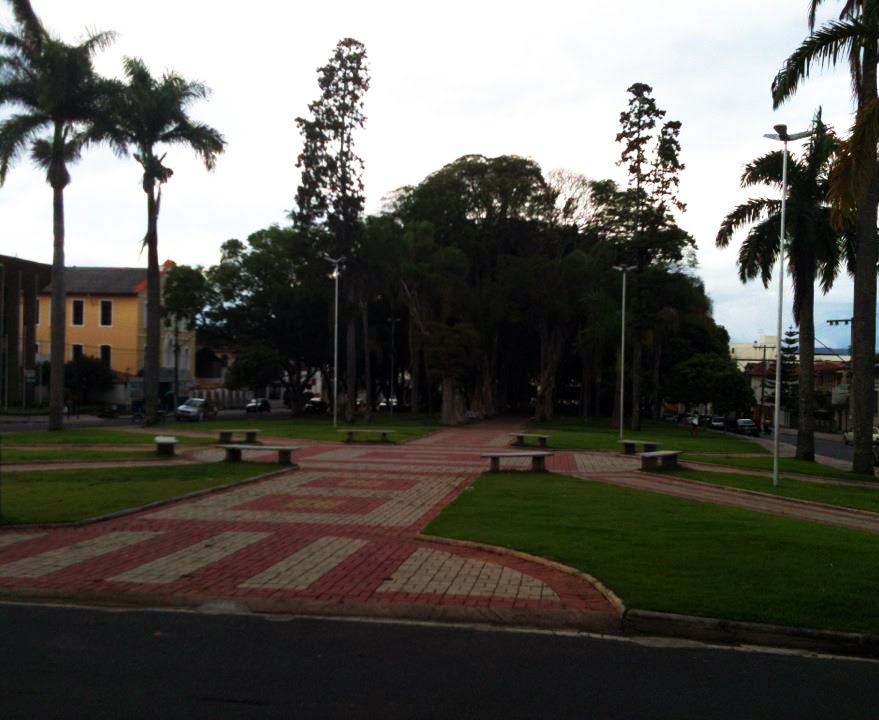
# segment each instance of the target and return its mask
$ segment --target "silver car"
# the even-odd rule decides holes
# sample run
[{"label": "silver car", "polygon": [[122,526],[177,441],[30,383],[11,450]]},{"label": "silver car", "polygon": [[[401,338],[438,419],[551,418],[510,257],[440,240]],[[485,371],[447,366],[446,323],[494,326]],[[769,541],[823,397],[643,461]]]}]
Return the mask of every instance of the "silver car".
[{"label": "silver car", "polygon": [[190,398],[176,408],[175,415],[176,419],[181,420],[189,420],[198,421],[202,420],[205,414],[205,406],[206,400],[203,398]]}]

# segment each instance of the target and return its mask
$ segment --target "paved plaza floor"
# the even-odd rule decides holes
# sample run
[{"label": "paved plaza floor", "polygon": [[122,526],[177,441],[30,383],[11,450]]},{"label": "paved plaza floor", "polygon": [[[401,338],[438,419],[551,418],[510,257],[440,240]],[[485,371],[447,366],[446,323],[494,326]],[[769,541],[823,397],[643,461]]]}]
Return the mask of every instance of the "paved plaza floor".
[{"label": "paved plaza floor", "polygon": [[[314,444],[296,453],[299,467],[267,479],[83,527],[10,530],[0,533],[0,593],[11,596],[86,600],[94,602],[197,606],[206,603],[270,611],[475,620],[609,629],[618,623],[618,609],[604,593],[584,576],[512,553],[422,538],[418,533],[489,464],[478,453],[508,444],[511,422],[499,421],[472,428],[445,430],[407,445]],[[572,455],[559,456],[556,469],[576,469]],[[510,461],[510,467],[526,467],[528,459]]]}]

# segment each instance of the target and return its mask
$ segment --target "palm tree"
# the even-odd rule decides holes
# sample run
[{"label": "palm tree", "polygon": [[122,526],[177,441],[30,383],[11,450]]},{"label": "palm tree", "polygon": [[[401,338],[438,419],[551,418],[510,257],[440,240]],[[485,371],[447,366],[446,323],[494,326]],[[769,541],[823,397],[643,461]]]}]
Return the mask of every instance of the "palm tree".
[{"label": "palm tree", "polygon": [[[838,142],[833,132],[822,123],[820,110],[816,113],[810,143],[800,159],[788,161],[788,193],[785,249],[793,282],[793,312],[800,331],[799,428],[797,439],[797,459],[814,460],[814,286],[817,278],[824,293],[829,290],[838,272],[845,244],[831,222],[828,194],[830,182],[829,173]],[[779,253],[780,215],[781,203],[779,199],[754,198],[736,208],[725,217],[716,239],[717,247],[726,247],[736,230],[749,226],[750,230],[740,248],[738,262],[740,280],[744,283],[759,276],[767,287]],[[782,191],[783,151],[773,151],[746,165],[741,180],[742,187],[769,186]]]},{"label": "palm tree", "polygon": [[879,136],[879,93],[877,89],[877,65],[879,61],[879,0],[845,0],[839,19],[815,29],[815,13],[822,0],[810,0],[809,21],[811,33],[786,61],[773,82],[772,90],[774,106],[778,106],[794,94],[800,82],[806,79],[814,66],[835,65],[844,58],[848,59],[854,95],[858,103],[853,130],[839,150],[840,162],[833,174],[831,191],[839,222],[847,219],[854,227],[854,283],[852,345],[852,416],[855,433],[853,471],[872,474],[873,463],[871,426],[873,413],[876,304],[877,228],[877,211],[879,207],[879,173],[877,169],[877,140]]},{"label": "palm tree", "polygon": [[147,424],[155,423],[158,415],[161,315],[157,225],[161,199],[161,186],[171,178],[173,171],[164,164],[165,154],[157,155],[157,145],[182,145],[190,147],[202,160],[207,170],[214,169],[217,156],[224,151],[225,141],[219,132],[205,124],[193,121],[188,114],[188,107],[192,101],[206,98],[210,92],[203,84],[186,80],[172,72],[165,73],[161,79],[154,78],[140,59],[125,58],[123,64],[126,83],[120,94],[111,132],[117,149],[125,153],[130,148],[142,169],[142,187],[147,196],[147,233],[143,241],[148,253],[147,288],[147,325],[144,379],[145,414]]},{"label": "palm tree", "polygon": [[63,192],[71,179],[67,165],[78,160],[85,143],[100,139],[100,134],[93,131],[95,123],[107,111],[109,83],[94,74],[92,55],[113,40],[113,33],[96,33],[79,45],[69,45],[48,34],[27,0],[9,0],[17,27],[12,31],[0,30],[0,81],[0,106],[9,105],[17,110],[0,122],[0,186],[4,182],[9,169],[26,149],[30,150],[32,160],[46,172],[46,178],[53,191],[53,252],[51,321],[50,429],[59,430],[63,428],[65,319],[64,245],[65,233]]}]

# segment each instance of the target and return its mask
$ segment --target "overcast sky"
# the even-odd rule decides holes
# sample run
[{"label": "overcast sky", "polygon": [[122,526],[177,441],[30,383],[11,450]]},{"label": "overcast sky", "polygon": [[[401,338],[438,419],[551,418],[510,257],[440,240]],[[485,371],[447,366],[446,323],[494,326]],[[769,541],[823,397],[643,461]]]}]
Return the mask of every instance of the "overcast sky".
[{"label": "overcast sky", "polygon": [[[699,270],[713,301],[716,319],[741,343],[775,332],[776,289],[738,282],[735,263],[739,241],[724,251],[713,247],[721,217],[749,195],[737,186],[744,163],[773,148],[761,135],[782,121],[793,131],[806,129],[817,106],[823,105],[825,120],[843,132],[851,123],[851,94],[845,73],[817,72],[791,101],[774,113],[768,88],[781,63],[806,35],[807,0],[653,0],[507,1],[327,0],[317,3],[252,0],[243,5],[193,0],[77,0],[32,0],[33,7],[51,31],[69,41],[83,39],[87,30],[116,30],[117,42],[97,57],[99,72],[120,76],[123,55],[141,57],[157,75],[169,68],[214,90],[210,100],[193,106],[193,115],[222,131],[229,145],[212,174],[182,149],[171,149],[166,162],[176,173],[163,190],[159,258],[204,265],[217,263],[220,243],[285,220],[299,180],[295,162],[301,143],[294,120],[318,94],[316,69],[326,62],[339,38],[355,37],[367,47],[373,84],[366,98],[367,126],[355,144],[364,161],[367,211],[378,211],[384,193],[417,181],[463,154],[517,154],[535,159],[545,171],[563,167],[595,178],[625,179],[614,139],[632,82],[651,84],[658,105],[683,124],[681,197],[689,206],[679,223],[697,239]],[[73,181],[65,192],[67,265],[145,266],[140,247],[146,224],[146,205],[136,161],[116,158],[106,150],[91,150],[71,170]],[[51,190],[25,156],[0,188],[0,253],[50,263],[52,255]],[[829,346],[848,346],[848,329],[826,327],[826,319],[851,316],[851,281],[843,276],[828,296],[816,298],[816,335]],[[0,0],[0,24],[9,28],[11,18],[5,0]],[[790,322],[790,293],[786,294],[785,326]],[[827,3],[827,18],[842,3]]]}]

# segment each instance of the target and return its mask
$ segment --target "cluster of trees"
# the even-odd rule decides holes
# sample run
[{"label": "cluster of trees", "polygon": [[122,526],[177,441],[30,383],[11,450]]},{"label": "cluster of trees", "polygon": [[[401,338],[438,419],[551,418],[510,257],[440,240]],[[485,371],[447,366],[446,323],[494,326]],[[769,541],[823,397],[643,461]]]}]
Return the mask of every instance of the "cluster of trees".
[{"label": "cluster of trees", "polygon": [[[353,419],[358,393],[370,414],[380,398],[402,397],[413,410],[439,406],[444,424],[533,405],[538,419],[550,419],[560,405],[575,408],[584,415],[620,413],[618,386],[621,276],[613,266],[630,265],[627,322],[631,356],[626,361],[632,427],[638,427],[643,409],[658,417],[664,401],[715,402],[720,411],[746,409],[751,398],[747,383],[728,356],[728,335],[713,321],[702,283],[692,274],[695,241],[677,225],[672,211],[684,209],[677,197],[680,122],[665,121],[648,85],[633,84],[618,139],[631,182],[625,187],[563,171],[544,174],[535,161],[517,156],[464,156],[434,172],[416,186],[401,188],[388,197],[382,213],[363,218],[362,163],[354,151],[354,133],[364,125],[363,98],[370,84],[365,48],[354,39],[341,40],[328,64],[318,70],[320,96],[298,122],[303,138],[300,185],[290,227],[274,226],[223,244],[220,263],[206,270],[208,318],[214,329],[234,340],[239,350],[232,381],[253,386],[283,378],[295,412],[307,397],[315,372],[332,377],[334,297],[330,272],[341,257],[339,314],[343,331],[341,384],[347,421]],[[690,382],[693,373],[713,382]]]},{"label": "cluster of trees", "polygon": [[147,230],[143,242],[147,250],[147,334],[144,375],[147,423],[157,421],[160,356],[161,311],[157,229],[162,187],[173,175],[160,148],[166,145],[184,145],[197,153],[210,171],[226,143],[217,130],[191,119],[187,111],[192,102],[207,97],[207,87],[170,72],[155,79],[141,59],[125,58],[123,65],[125,81],[103,78],[94,71],[92,57],[115,39],[112,32],[95,33],[79,45],[70,45],[49,33],[27,0],[9,0],[16,26],[9,30],[0,28],[0,110],[8,111],[0,123],[0,186],[15,161],[26,151],[44,172],[53,192],[53,248],[51,324],[50,430],[63,428],[65,321],[64,244],[64,191],[71,180],[69,168],[89,145],[108,143],[120,157],[130,155],[138,162],[147,203]]}]

